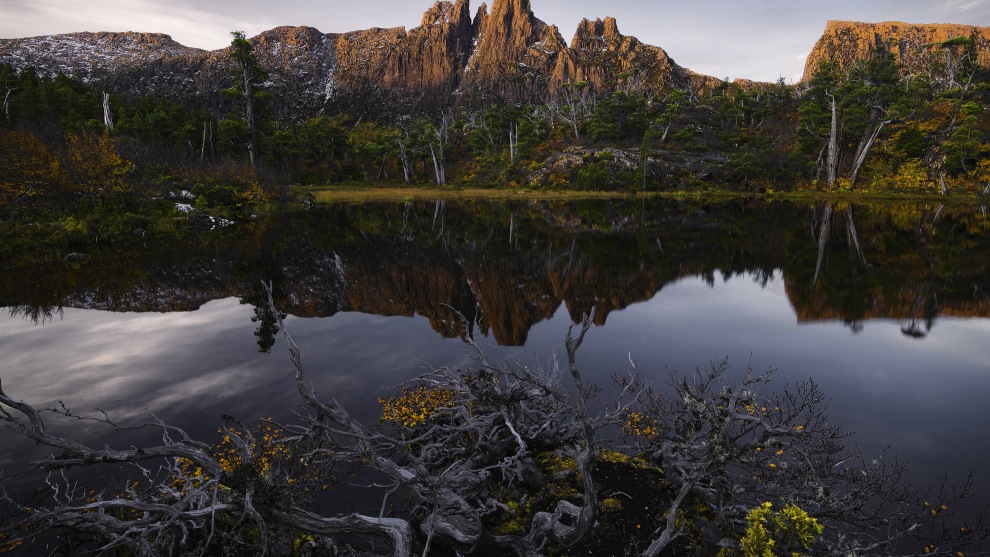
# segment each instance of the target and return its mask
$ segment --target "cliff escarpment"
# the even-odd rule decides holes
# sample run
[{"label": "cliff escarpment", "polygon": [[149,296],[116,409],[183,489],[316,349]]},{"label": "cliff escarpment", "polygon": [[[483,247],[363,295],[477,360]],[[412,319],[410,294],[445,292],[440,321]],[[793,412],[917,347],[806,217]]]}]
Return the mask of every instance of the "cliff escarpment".
[{"label": "cliff escarpment", "polygon": [[[278,27],[250,39],[256,56],[269,73],[268,84],[277,116],[292,119],[320,113],[336,97],[366,98],[370,96],[432,101],[449,98],[453,94],[477,92],[518,99],[538,99],[554,94],[560,86],[585,81],[592,90],[603,94],[618,89],[661,92],[676,88],[701,88],[718,80],[697,75],[677,65],[664,50],[622,35],[614,18],[581,22],[569,46],[557,28],[536,18],[529,0],[494,0],[490,6],[482,3],[473,16],[469,0],[438,1],[426,11],[419,26],[407,31],[404,27],[327,34],[310,27]],[[64,73],[115,93],[133,96],[153,94],[220,111],[226,102],[219,92],[229,87],[229,49],[206,51],[182,46],[166,35],[134,33],[80,33],[0,41],[0,61],[20,69],[32,67],[45,76]]]},{"label": "cliff escarpment", "polygon": [[[276,116],[290,121],[327,111],[334,99],[400,99],[431,103],[449,103],[457,95],[491,95],[520,100],[541,100],[575,83],[586,83],[589,90],[601,96],[617,90],[662,94],[675,88],[700,93],[721,83],[720,79],[695,73],[677,64],[664,49],[622,34],[615,18],[581,20],[569,44],[556,26],[537,19],[529,0],[494,0],[480,5],[473,13],[469,0],[436,1],[424,14],[418,27],[375,28],[343,33],[325,33],[311,27],[277,27],[250,39],[256,56],[269,73],[268,87]],[[222,112],[229,102],[219,93],[230,86],[230,49],[207,51],[182,46],[166,35],[149,33],[77,33],[0,41],[0,62],[21,69],[32,67],[45,76],[65,73],[114,93],[134,97],[149,93]],[[834,61],[842,70],[868,58],[879,49],[889,49],[907,73],[933,77],[946,76],[968,56],[980,66],[990,68],[990,27],[946,24],[866,23],[831,21],[806,60],[805,81],[823,61]],[[745,87],[759,87],[755,82],[740,82]]]},{"label": "cliff escarpment", "polygon": [[935,76],[946,71],[946,67],[958,63],[962,53],[945,48],[952,40],[971,39],[975,63],[984,68],[990,67],[990,27],[950,24],[914,24],[899,22],[867,23],[843,21],[829,21],[823,34],[807,58],[803,80],[807,81],[822,62],[833,61],[842,69],[847,69],[857,62],[867,59],[879,49],[884,48],[890,51],[908,74]]}]

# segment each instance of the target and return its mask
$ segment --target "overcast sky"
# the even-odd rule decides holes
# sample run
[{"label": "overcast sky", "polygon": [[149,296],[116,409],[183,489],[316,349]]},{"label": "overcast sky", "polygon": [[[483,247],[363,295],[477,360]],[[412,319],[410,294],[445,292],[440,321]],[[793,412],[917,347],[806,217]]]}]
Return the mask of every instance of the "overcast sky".
[{"label": "overcast sky", "polygon": [[[558,26],[569,43],[580,18],[616,17],[621,32],[665,49],[677,63],[695,71],[723,78],[747,78],[767,81],[800,79],[806,56],[830,19],[873,22],[904,21],[915,23],[957,23],[990,26],[990,0],[691,0],[530,0],[537,17]],[[250,37],[278,25],[307,25],[328,33],[351,31],[373,27],[417,26],[432,0],[189,0],[0,0],[0,39],[83,31],[134,31],[166,33],[185,45],[209,50],[229,45],[231,30],[244,30]],[[472,14],[482,2],[471,0]]]}]

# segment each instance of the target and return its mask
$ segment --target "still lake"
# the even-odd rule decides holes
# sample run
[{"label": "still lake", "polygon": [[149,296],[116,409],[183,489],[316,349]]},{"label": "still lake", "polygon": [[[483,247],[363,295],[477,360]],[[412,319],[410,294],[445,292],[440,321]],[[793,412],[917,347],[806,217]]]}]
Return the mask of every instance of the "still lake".
[{"label": "still lake", "polygon": [[[376,419],[378,395],[433,366],[466,365],[471,357],[459,316],[466,318],[491,359],[513,358],[527,365],[546,365],[554,353],[562,354],[567,326],[595,307],[595,324],[577,358],[589,380],[608,385],[611,375],[629,370],[630,359],[658,385],[666,384],[669,370],[685,371],[728,357],[733,371],[775,369],[778,386],[811,377],[832,398],[831,418],[857,434],[849,442],[870,450],[885,448],[911,464],[911,480],[937,486],[945,475],[958,482],[974,471],[978,500],[990,500],[990,250],[990,227],[985,208],[926,204],[860,205],[756,201],[597,200],[520,202],[426,202],[347,204],[262,216],[224,229],[168,238],[138,237],[122,245],[92,251],[84,261],[68,262],[25,254],[0,263],[0,379],[7,393],[41,407],[63,403],[76,414],[102,409],[121,425],[160,419],[214,441],[219,417],[226,413],[249,423],[262,417],[289,418],[298,401],[284,344],[261,304],[261,281],[270,281],[318,394],[336,397],[363,421]],[[55,423],[55,429],[89,443],[136,444],[158,440],[133,433],[112,436],[93,423]],[[17,471],[39,450],[6,429],[0,432],[0,470]]]}]

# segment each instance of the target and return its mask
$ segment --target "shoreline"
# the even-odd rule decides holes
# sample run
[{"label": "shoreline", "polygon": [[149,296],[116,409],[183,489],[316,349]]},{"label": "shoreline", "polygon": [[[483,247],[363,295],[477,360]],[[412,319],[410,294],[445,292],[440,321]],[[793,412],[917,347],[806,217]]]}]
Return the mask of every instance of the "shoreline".
[{"label": "shoreline", "polygon": [[654,192],[634,192],[530,189],[482,188],[476,187],[384,186],[345,185],[341,186],[297,186],[292,189],[294,195],[312,200],[317,203],[349,203],[383,201],[437,200],[491,200],[498,201],[521,200],[564,200],[623,199],[709,199],[713,201],[732,199],[759,199],[770,201],[889,203],[899,202],[916,203],[936,203],[948,205],[965,204],[990,204],[990,197],[968,192],[961,192],[947,196],[902,192],[836,192],[802,191],[760,193],[745,193],[726,190]]}]

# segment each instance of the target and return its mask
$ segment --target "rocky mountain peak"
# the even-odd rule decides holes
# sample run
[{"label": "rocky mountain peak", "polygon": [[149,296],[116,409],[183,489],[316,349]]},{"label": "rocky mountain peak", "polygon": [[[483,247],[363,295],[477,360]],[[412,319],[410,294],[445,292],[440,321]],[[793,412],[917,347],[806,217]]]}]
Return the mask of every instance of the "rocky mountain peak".
[{"label": "rocky mountain peak", "polygon": [[474,29],[468,0],[456,0],[456,2],[438,1],[424,14],[421,25],[414,29],[385,52],[383,81],[385,88],[423,95],[450,91],[458,84],[461,69],[466,65],[473,48]]},{"label": "rocky mountain peak", "polygon": [[423,27],[449,25],[463,25],[465,20],[470,27],[471,23],[469,0],[457,0],[454,2],[441,0],[434,3],[434,5],[424,13],[420,26]]},{"label": "rocky mountain peak", "polygon": [[475,17],[473,23],[475,35],[478,35],[482,26],[483,26],[488,17],[488,6],[486,2],[482,2],[478,9]]},{"label": "rocky mountain peak", "polygon": [[480,86],[508,96],[518,96],[546,85],[556,63],[557,56],[566,46],[556,27],[539,20],[532,11],[529,0],[494,0],[489,13],[487,4],[481,5],[474,22],[474,40],[475,46],[465,69],[464,82],[471,87]]},{"label": "rocky mountain peak", "polygon": [[[622,35],[614,18],[581,21],[570,49],[557,28],[536,18],[529,0],[497,0],[481,4],[473,18],[469,0],[439,0],[426,10],[419,26],[407,31],[404,27],[325,34],[311,27],[277,27],[249,39],[261,64],[268,69],[273,111],[281,118],[296,119],[325,111],[335,97],[344,96],[356,103],[371,98],[406,98],[431,102],[457,92],[477,91],[512,98],[543,98],[564,83],[580,80],[589,82],[595,90],[605,94],[619,86],[629,89],[668,90],[673,87],[695,87],[699,80],[672,62],[663,50]],[[34,65],[50,75],[61,71],[115,92],[132,96],[148,93],[207,107],[220,114],[229,103],[218,92],[229,87],[229,59],[226,48],[210,52],[183,47],[166,35],[134,33],[84,33],[31,39],[0,40],[0,63],[10,63],[19,69]]]},{"label": "rocky mountain peak", "polygon": [[571,49],[589,50],[607,48],[614,49],[621,45],[626,38],[619,31],[616,19],[612,17],[607,17],[603,20],[597,18],[594,22],[584,18],[579,24],[571,43]]},{"label": "rocky mountain peak", "polygon": [[[546,25],[536,18],[530,7],[529,0],[494,0],[490,13],[487,12],[487,6],[483,4],[479,13],[477,29],[478,39],[478,49],[482,59],[504,53],[508,54],[529,47],[538,40],[539,30]],[[485,60],[478,60],[481,65],[485,64]]]}]

